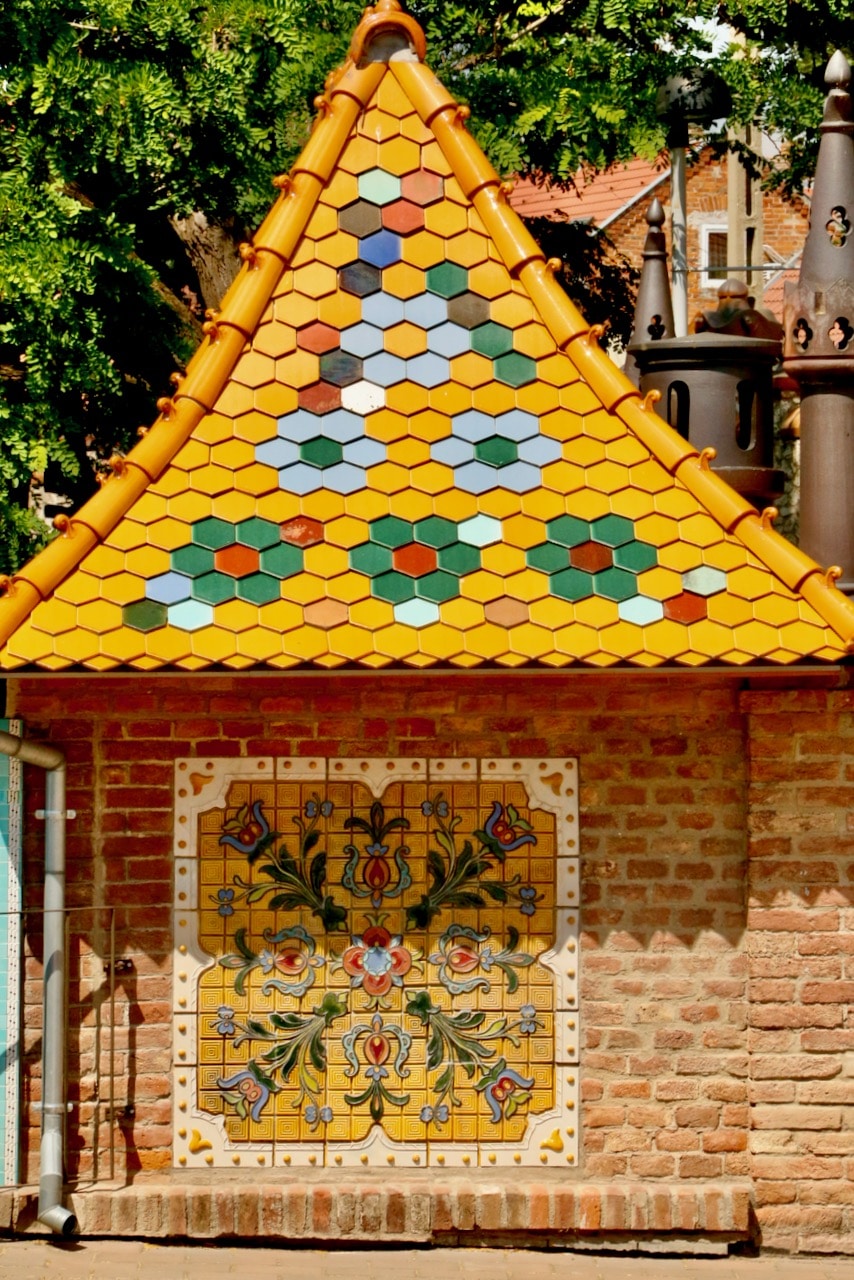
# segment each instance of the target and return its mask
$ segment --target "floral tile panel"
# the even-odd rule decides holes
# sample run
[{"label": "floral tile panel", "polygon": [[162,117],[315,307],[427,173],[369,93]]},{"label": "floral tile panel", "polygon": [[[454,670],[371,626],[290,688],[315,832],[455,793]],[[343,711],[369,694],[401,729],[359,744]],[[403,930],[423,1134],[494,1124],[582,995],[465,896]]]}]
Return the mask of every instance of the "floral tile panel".
[{"label": "floral tile panel", "polygon": [[179,1166],[423,1165],[572,1164],[576,1161],[578,926],[577,784],[575,762],[566,760],[268,759],[182,760],[176,766],[175,903],[175,1159]]}]

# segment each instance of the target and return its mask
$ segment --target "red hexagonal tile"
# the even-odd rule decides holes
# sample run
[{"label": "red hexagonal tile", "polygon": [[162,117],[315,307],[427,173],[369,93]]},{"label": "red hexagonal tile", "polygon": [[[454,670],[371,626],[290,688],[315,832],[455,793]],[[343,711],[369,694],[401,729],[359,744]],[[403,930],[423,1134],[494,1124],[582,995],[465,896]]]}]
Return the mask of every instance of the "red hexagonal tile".
[{"label": "red hexagonal tile", "polygon": [[588,541],[570,549],[570,562],[572,566],[590,573],[596,573],[611,566],[613,562],[611,549],[599,543]]},{"label": "red hexagonal tile", "polygon": [[425,206],[433,203],[441,198],[443,193],[443,179],[436,174],[423,169],[404,176],[401,181],[401,193],[404,199],[421,206]]},{"label": "red hexagonal tile", "polygon": [[299,407],[319,415],[329,412],[341,407],[341,388],[325,382],[319,381],[299,390]]},{"label": "red hexagonal tile", "polygon": [[317,520],[303,516],[298,516],[284,522],[280,525],[280,534],[282,541],[300,547],[307,547],[323,541],[323,525]]},{"label": "red hexagonal tile", "polygon": [[435,549],[416,543],[411,543],[397,549],[393,553],[393,565],[395,569],[412,577],[418,577],[434,571],[437,566],[437,557]]},{"label": "red hexagonal tile", "polygon": [[424,227],[424,213],[421,207],[409,201],[401,199],[385,206],[382,212],[382,222],[384,227],[401,235],[409,234]]},{"label": "red hexagonal tile", "polygon": [[321,322],[317,321],[309,324],[297,332],[297,343],[298,347],[316,354],[324,354],[339,347],[340,335],[338,330]]},{"label": "red hexagonal tile", "polygon": [[215,568],[221,572],[239,578],[258,571],[259,567],[259,553],[256,549],[240,544],[232,544],[215,552]]},{"label": "red hexagonal tile", "polygon": [[680,622],[687,623],[695,622],[707,617],[707,602],[706,598],[690,592],[682,592],[681,594],[663,602],[664,616],[669,619]]}]

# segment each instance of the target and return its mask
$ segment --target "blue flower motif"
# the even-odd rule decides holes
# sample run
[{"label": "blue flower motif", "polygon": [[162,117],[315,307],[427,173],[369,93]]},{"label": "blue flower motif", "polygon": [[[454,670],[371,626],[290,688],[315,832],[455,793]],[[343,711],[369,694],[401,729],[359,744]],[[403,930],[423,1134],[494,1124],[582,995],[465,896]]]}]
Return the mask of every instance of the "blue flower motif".
[{"label": "blue flower motif", "polygon": [[369,856],[376,857],[381,857],[388,853],[389,846],[376,842],[366,846],[366,851]]},{"label": "blue flower motif", "polygon": [[521,900],[520,911],[524,916],[534,916],[536,909],[536,904],[542,895],[538,896],[535,888],[529,885],[519,889],[519,896]]},{"label": "blue flower motif", "polygon": [[308,818],[315,818],[319,814],[324,817],[330,816],[334,808],[334,803],[328,800],[320,801],[316,799],[312,799],[306,802],[305,809],[305,813]]},{"label": "blue flower motif", "polygon": [[449,1117],[449,1108],[447,1104],[441,1104],[435,1107],[428,1104],[422,1107],[420,1114],[421,1121],[426,1124],[433,1122],[440,1124],[446,1123]]},{"label": "blue flower motif", "polygon": [[531,1004],[527,1004],[520,1007],[520,1020],[519,1029],[522,1034],[531,1034],[537,1030],[536,1011],[535,1006]]},{"label": "blue flower motif", "polygon": [[270,1096],[270,1089],[249,1070],[241,1070],[228,1079],[218,1078],[217,1085],[226,1092],[226,1098],[235,1104],[238,1113],[245,1118],[245,1110],[251,1104],[251,1119],[257,1122],[263,1108]]},{"label": "blue flower motif", "polygon": [[215,1030],[222,1035],[233,1035],[236,1029],[234,1019],[235,1010],[231,1007],[226,1005],[221,1005],[218,1010],[215,1026]]},{"label": "blue flower motif", "polygon": [[496,842],[503,851],[507,852],[515,850],[523,845],[537,843],[535,836],[531,832],[530,824],[520,818],[513,806],[508,806],[506,810],[497,799],[493,804],[492,812],[484,827],[484,831],[489,839]]},{"label": "blue flower motif", "polygon": [[218,890],[215,901],[218,902],[218,914],[223,917],[228,917],[234,914],[234,907],[231,905],[234,898],[234,891],[231,887]]},{"label": "blue flower motif", "polygon": [[422,814],[426,816],[430,816],[434,814],[441,818],[447,817],[449,813],[449,808],[448,803],[444,800],[439,800],[435,802],[427,801],[422,802],[421,807]]},{"label": "blue flower motif", "polygon": [[316,1104],[311,1103],[306,1106],[304,1112],[305,1119],[311,1128],[315,1128],[321,1123],[327,1124],[332,1120],[333,1116],[332,1108],[328,1106],[318,1108]]},{"label": "blue flower motif", "polygon": [[388,1071],[384,1066],[372,1065],[366,1068],[365,1073],[367,1078],[374,1081],[379,1081],[384,1078],[388,1078]]},{"label": "blue flower motif", "polygon": [[273,968],[277,957],[275,953],[266,948],[259,953],[258,959],[263,973],[268,974]]}]

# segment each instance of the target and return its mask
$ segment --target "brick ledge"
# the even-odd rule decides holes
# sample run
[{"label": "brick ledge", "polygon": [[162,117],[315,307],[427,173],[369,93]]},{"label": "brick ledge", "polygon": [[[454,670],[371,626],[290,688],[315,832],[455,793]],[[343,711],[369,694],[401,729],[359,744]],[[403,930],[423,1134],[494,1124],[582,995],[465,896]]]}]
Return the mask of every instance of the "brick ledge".
[{"label": "brick ledge", "polygon": [[[750,1238],[754,1231],[752,1184],[744,1179],[711,1183],[563,1182],[509,1177],[501,1184],[492,1173],[427,1179],[422,1173],[406,1177],[397,1172],[394,1184],[366,1176],[234,1183],[224,1187],[212,1183],[139,1181],[133,1185],[70,1191],[65,1202],[77,1216],[83,1236],[209,1239],[235,1237],[315,1242],[390,1241],[457,1244],[514,1241],[571,1246],[574,1239],[596,1237],[705,1238],[726,1241]],[[37,1219],[37,1189],[25,1187],[0,1190],[0,1232],[46,1232]]]}]

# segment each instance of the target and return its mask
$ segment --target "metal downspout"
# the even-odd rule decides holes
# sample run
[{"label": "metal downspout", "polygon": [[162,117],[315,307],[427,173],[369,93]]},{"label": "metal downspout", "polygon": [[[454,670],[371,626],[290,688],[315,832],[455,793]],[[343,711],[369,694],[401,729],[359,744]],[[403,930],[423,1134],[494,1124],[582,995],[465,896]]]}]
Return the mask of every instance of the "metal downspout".
[{"label": "metal downspout", "polygon": [[0,752],[46,770],[45,822],[43,1033],[39,1206],[38,1219],[60,1235],[68,1236],[77,1229],[77,1217],[62,1206],[64,1122],[67,1108],[64,1093],[65,1039],[65,868],[66,757],[54,747],[27,741],[0,730]]}]

